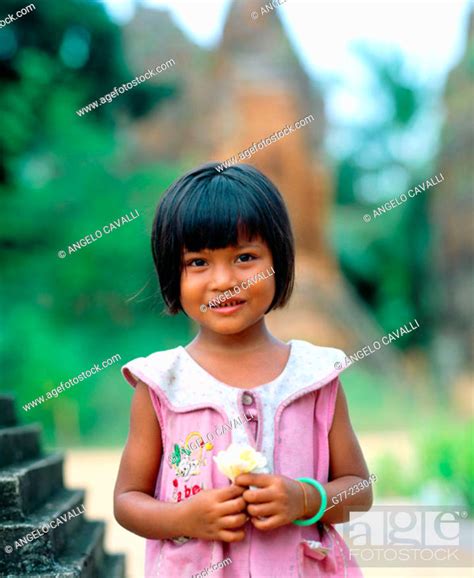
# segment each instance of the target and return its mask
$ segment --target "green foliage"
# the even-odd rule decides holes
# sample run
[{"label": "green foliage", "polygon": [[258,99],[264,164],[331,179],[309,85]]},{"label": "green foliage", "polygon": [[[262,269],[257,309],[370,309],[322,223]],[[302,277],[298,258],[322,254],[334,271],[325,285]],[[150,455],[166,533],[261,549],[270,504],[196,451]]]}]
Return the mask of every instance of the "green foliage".
[{"label": "green foliage", "polygon": [[[63,103],[60,128],[66,138],[71,138],[68,125],[79,118],[82,123],[99,124],[112,130],[114,119],[118,110],[126,111],[127,116],[135,117],[143,115],[166,99],[175,97],[178,91],[176,84],[154,86],[150,83],[144,83],[82,117],[78,117],[74,112],[136,76],[125,65],[121,29],[111,21],[103,5],[99,3],[65,0],[58,4],[52,0],[42,0],[33,11],[0,30],[0,113],[3,129],[0,133],[0,182],[13,180],[18,158],[30,151],[48,147],[49,115],[57,108],[50,106],[50,99]],[[26,5],[15,0],[5,0],[2,5],[2,13],[13,13]]]},{"label": "green foliage", "polygon": [[388,381],[385,375],[368,370],[362,366],[362,361],[342,373],[341,379],[349,406],[351,419],[359,433],[396,429],[400,423],[400,416],[403,415],[405,427],[410,426],[416,427],[419,417],[414,397],[411,393],[410,387],[394,387],[393,381]]},{"label": "green foliage", "polygon": [[376,488],[377,496],[386,498],[387,497],[414,496],[418,490],[417,480],[412,472],[403,467],[403,464],[393,455],[386,454],[378,458],[372,471],[377,475]]},{"label": "green foliage", "polygon": [[[0,93],[0,113],[7,129],[0,132],[0,149],[4,154],[3,172],[7,178],[14,178],[12,162],[28,150],[42,145],[43,129],[47,127],[48,100],[57,89],[68,86],[76,92],[79,106],[83,97],[87,102],[92,99],[93,88],[98,87],[103,92],[124,70],[121,56],[119,28],[111,23],[102,5],[80,3],[68,0],[59,4],[45,0],[37,4],[35,10],[0,30],[0,45],[13,47],[4,56],[0,73],[2,89]],[[63,49],[74,31],[82,31],[86,57],[77,67],[73,68]],[[8,0],[2,4],[2,12],[13,13],[25,4],[21,2]]]},{"label": "green foliage", "polygon": [[[356,51],[367,71],[370,117],[344,127],[346,148],[340,156],[336,179],[336,196],[339,206],[334,215],[332,238],[344,273],[384,329],[390,330],[415,318],[422,322],[419,330],[396,343],[396,347],[405,348],[429,341],[425,321],[431,313],[423,294],[429,290],[427,270],[429,261],[430,233],[428,222],[428,210],[429,194],[420,196],[378,217],[373,215],[373,210],[433,175],[428,156],[412,144],[420,133],[422,124],[430,113],[432,105],[428,91],[408,74],[409,68],[399,53],[379,53],[358,43]],[[369,223],[362,219],[366,213],[372,218]],[[412,147],[411,154],[407,154],[407,145]]]},{"label": "green foliage", "polygon": [[377,495],[381,497],[406,496],[419,500],[425,488],[436,488],[438,499],[445,504],[460,495],[465,502],[470,512],[474,514],[474,432],[473,421],[461,423],[445,415],[435,422],[424,424],[423,429],[414,433],[415,445],[415,465],[410,469],[393,455],[384,454],[377,461],[373,471],[377,474]]},{"label": "green foliage", "polygon": [[[12,33],[22,39],[1,68],[0,112],[3,129],[0,133],[0,239],[3,281],[0,296],[0,307],[2,311],[1,358],[2,380],[0,388],[15,393],[22,420],[40,422],[46,430],[46,442],[66,446],[82,443],[121,444],[128,420],[131,389],[120,376],[120,366],[130,359],[181,344],[190,334],[189,321],[183,316],[174,319],[163,316],[150,251],[149,228],[158,198],[183,167],[159,164],[136,166],[136,151],[115,133],[114,113],[131,102],[127,98],[139,98],[143,111],[156,91],[151,87],[138,87],[82,118],[74,111],[133,76],[124,65],[120,29],[110,22],[101,5],[68,1],[46,8],[47,2],[37,3],[37,10],[0,31],[0,42]],[[118,352],[122,360],[26,413],[20,407]],[[70,254],[69,246],[136,209],[140,217]],[[78,66],[78,40],[70,41],[78,25],[87,30],[89,56]],[[25,6],[10,2],[5,7],[7,14]],[[64,260],[57,257],[60,250],[67,252]],[[73,42],[66,50],[64,43]]]},{"label": "green foliage", "polygon": [[474,512],[474,421],[466,422],[444,422],[431,429],[418,433],[417,446],[419,450],[420,462],[420,469],[428,479],[437,479],[445,482],[448,487],[459,489],[469,506],[470,510]]}]

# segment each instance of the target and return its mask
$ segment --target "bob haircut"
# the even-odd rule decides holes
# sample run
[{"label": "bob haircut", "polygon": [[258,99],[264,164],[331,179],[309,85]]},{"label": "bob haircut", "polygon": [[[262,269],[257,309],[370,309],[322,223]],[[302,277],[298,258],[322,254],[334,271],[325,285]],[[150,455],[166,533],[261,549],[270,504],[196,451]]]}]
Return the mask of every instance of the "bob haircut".
[{"label": "bob haircut", "polygon": [[275,274],[275,295],[267,312],[285,306],[293,292],[295,260],[293,235],[286,206],[281,195],[273,183],[257,169],[247,164],[234,165],[219,172],[216,168],[222,166],[217,163],[207,163],[190,171],[171,184],[159,202],[154,219],[151,238],[152,254],[164,300],[169,314],[175,314],[183,310],[180,301],[180,286],[185,250],[196,252],[206,249],[213,250],[238,245],[240,239],[250,240],[260,237],[267,243],[272,255]]}]

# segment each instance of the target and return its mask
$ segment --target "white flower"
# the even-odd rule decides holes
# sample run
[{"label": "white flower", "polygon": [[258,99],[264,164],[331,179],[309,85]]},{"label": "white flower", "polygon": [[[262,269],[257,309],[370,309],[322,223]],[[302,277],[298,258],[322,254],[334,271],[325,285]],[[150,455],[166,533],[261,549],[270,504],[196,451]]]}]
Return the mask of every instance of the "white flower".
[{"label": "white flower", "polygon": [[233,483],[238,475],[251,472],[265,468],[267,461],[265,456],[250,446],[245,444],[236,444],[232,443],[225,451],[219,451],[218,455],[213,457],[220,472],[229,478]]}]

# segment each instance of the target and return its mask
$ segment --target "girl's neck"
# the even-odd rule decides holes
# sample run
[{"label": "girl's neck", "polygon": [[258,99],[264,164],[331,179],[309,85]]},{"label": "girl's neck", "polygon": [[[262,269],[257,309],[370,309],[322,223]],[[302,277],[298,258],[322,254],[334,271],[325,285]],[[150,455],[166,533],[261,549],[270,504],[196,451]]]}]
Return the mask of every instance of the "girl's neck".
[{"label": "girl's neck", "polygon": [[239,356],[248,352],[271,347],[282,343],[272,335],[267,328],[264,319],[243,331],[237,334],[221,334],[201,328],[198,334],[195,338],[186,348],[189,352],[196,351],[206,351],[218,355],[235,356]]}]

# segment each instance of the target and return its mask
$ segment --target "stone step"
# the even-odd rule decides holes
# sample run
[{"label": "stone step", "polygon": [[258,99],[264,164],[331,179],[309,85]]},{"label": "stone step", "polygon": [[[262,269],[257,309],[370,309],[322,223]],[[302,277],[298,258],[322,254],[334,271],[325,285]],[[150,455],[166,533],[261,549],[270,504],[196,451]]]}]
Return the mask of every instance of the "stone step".
[{"label": "stone step", "polygon": [[126,573],[125,570],[125,556],[121,554],[116,554],[112,555],[105,555],[105,562],[100,574],[100,578],[125,578]]},{"label": "stone step", "polygon": [[0,429],[0,468],[11,464],[20,462],[24,460],[32,459],[39,456],[41,452],[41,442],[40,444],[41,428],[37,425],[33,424],[31,425],[17,426]]},{"label": "stone step", "polygon": [[[90,566],[84,558],[84,551],[76,552],[75,556],[72,546],[68,555],[71,557],[61,559],[44,572],[38,573],[34,569],[32,573],[28,573],[28,578],[84,578],[91,575],[95,578],[125,578],[125,556],[121,554],[116,554],[110,555],[104,554],[101,566],[90,568]],[[92,540],[101,540],[100,533],[94,534],[94,529],[90,528],[89,524],[97,524],[89,522],[85,524],[90,537],[92,529]],[[6,575],[0,574],[6,578],[23,578],[26,574],[10,574]],[[68,565],[62,565],[65,561]]]},{"label": "stone step", "polygon": [[15,411],[14,397],[4,394],[0,394],[0,428],[5,427],[9,427],[13,426],[17,424],[16,412]]},{"label": "stone step", "polygon": [[101,521],[87,521],[80,529],[69,542],[67,546],[58,559],[58,563],[64,570],[59,574],[62,577],[98,578],[107,562],[103,547],[103,543],[105,531],[105,523]]},{"label": "stone step", "polygon": [[[42,571],[49,572],[58,555],[65,547],[70,537],[74,537],[85,522],[85,514],[80,514],[84,500],[84,491],[61,489],[48,499],[24,521],[10,521],[2,522],[0,526],[0,547],[2,551],[0,558],[0,575],[9,573],[23,575]],[[69,511],[79,515],[73,517],[67,516]],[[48,525],[53,521],[57,527],[53,529]],[[63,520],[58,523],[56,519],[63,515]],[[11,548],[11,553],[4,549]]]},{"label": "stone step", "polygon": [[[31,566],[27,578],[103,578],[121,578],[120,569],[120,561],[124,567],[123,560],[109,560],[116,556],[106,556],[103,550],[103,541],[105,526],[103,522],[86,522],[81,528],[71,539],[63,554],[53,563],[42,569],[39,565]],[[27,574],[7,574],[7,578],[19,578]],[[121,555],[116,557],[120,559]]]},{"label": "stone step", "polygon": [[10,465],[0,469],[0,520],[23,520],[53,494],[63,487],[63,454],[57,453],[51,455]]}]

